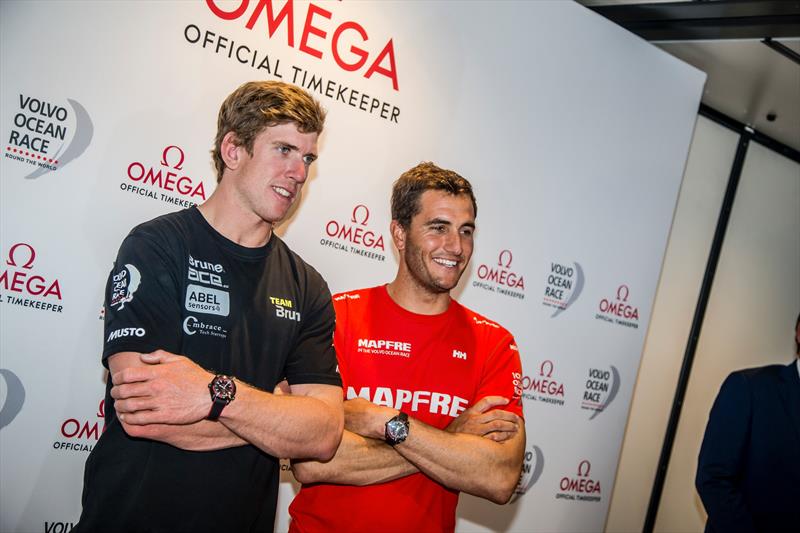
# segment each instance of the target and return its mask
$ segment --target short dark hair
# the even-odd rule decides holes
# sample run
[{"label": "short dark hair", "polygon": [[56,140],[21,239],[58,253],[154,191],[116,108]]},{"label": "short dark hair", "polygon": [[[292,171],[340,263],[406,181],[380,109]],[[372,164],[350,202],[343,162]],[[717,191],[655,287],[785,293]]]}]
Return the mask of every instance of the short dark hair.
[{"label": "short dark hair", "polygon": [[291,122],[296,124],[299,131],[303,133],[322,133],[326,114],[318,102],[306,91],[296,86],[282,82],[273,80],[248,82],[243,84],[227,97],[221,106],[218,117],[218,128],[212,153],[217,173],[217,182],[221,180],[226,165],[221,155],[221,145],[226,133],[234,132],[237,144],[243,146],[251,157],[255,139],[263,130],[269,127]]},{"label": "short dark hair", "polygon": [[420,212],[419,198],[426,190],[441,190],[453,195],[467,195],[471,201],[475,217],[477,213],[477,204],[471,185],[468,180],[451,170],[443,169],[431,162],[423,162],[403,173],[394,183],[391,202],[391,211],[392,219],[397,221],[402,227],[406,228],[410,226],[412,218]]}]

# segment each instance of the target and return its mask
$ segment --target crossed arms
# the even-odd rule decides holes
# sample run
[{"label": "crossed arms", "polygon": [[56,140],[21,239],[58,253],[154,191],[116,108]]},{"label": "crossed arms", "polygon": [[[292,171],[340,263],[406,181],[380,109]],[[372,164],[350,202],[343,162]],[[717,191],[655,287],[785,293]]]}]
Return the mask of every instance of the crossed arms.
[{"label": "crossed arms", "polygon": [[236,399],[224,408],[218,421],[205,420],[212,405],[207,385],[214,376],[185,357],[158,350],[149,355],[123,351],[108,358],[113,385],[111,394],[115,401],[114,407],[123,429],[131,436],[161,441],[185,450],[207,451],[251,444],[276,457],[307,458],[326,460],[333,456],[341,438],[343,423],[341,387],[318,384],[290,385],[288,394],[274,394],[257,389],[237,380]]},{"label": "crossed arms", "polygon": [[499,409],[489,410],[507,404],[508,400],[498,396],[487,396],[461,414],[443,431],[411,418],[409,436],[404,442],[392,447],[383,442],[385,422],[399,413],[395,409],[376,405],[361,398],[345,401],[345,429],[340,446],[332,460],[326,462],[312,461],[293,461],[292,466],[296,478],[302,483],[326,482],[355,485],[366,485],[385,482],[418,472],[422,472],[449,488],[469,493],[502,504],[509,500],[518,481],[524,453],[525,439],[524,421],[516,414]]}]

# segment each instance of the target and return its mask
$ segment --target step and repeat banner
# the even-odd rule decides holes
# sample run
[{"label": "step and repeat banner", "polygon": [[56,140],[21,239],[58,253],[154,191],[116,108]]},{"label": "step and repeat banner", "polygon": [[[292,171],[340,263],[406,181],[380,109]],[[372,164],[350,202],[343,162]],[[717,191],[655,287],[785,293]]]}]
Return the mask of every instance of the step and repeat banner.
[{"label": "step and repeat banner", "polygon": [[[473,182],[480,208],[473,260],[455,294],[461,302],[510,328],[518,341],[525,371],[519,377],[527,423],[526,462],[512,503],[500,507],[462,494],[458,531],[597,531],[603,529],[634,383],[705,76],[576,4],[565,2],[450,2],[209,0],[162,2],[5,1],[0,6],[0,125],[1,145],[0,284],[0,531],[65,532],[79,518],[83,464],[102,432],[105,373],[101,365],[103,288],[120,242],[134,224],[205,201],[216,184],[210,154],[219,104],[238,84],[251,79],[279,79],[309,89],[329,112],[317,162],[299,206],[277,231],[339,291],[385,283],[393,278],[398,262],[388,232],[390,184],[406,169],[426,159],[457,171]],[[286,507],[298,488],[284,471],[277,531],[287,529]]]}]

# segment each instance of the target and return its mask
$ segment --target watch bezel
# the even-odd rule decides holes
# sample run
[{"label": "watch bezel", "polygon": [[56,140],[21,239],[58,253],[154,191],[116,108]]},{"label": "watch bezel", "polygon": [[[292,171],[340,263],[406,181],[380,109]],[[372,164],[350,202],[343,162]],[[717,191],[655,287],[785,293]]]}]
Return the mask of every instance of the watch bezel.
[{"label": "watch bezel", "polygon": [[401,411],[398,415],[386,422],[385,429],[385,440],[389,445],[394,446],[403,442],[408,438],[410,428],[408,415]]}]

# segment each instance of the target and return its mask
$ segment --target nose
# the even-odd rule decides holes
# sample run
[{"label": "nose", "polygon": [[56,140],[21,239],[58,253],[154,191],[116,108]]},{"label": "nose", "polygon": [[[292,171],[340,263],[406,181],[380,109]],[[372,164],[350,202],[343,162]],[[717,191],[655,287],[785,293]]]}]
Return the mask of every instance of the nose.
[{"label": "nose", "polygon": [[463,252],[462,236],[459,231],[455,230],[449,231],[446,236],[444,246],[445,251],[449,253],[457,256],[461,256]]},{"label": "nose", "polygon": [[305,182],[308,176],[308,166],[303,160],[302,156],[288,158],[286,173],[287,176],[296,182],[301,185]]}]

